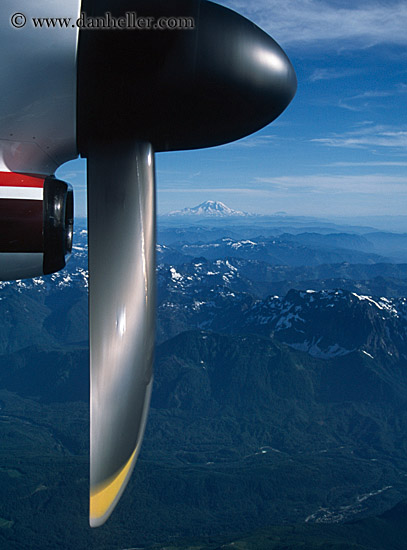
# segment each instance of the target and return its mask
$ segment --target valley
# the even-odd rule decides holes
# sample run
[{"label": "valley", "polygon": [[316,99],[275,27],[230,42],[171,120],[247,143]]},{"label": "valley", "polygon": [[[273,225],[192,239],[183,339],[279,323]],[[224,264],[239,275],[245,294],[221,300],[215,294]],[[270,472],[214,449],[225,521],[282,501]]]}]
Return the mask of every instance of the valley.
[{"label": "valley", "polygon": [[[372,241],[370,227],[364,234],[314,227],[312,237],[298,227],[291,234],[268,227],[268,237],[257,239],[258,222],[247,220],[239,227],[226,222],[207,225],[181,225],[176,232],[161,225],[157,250],[158,297],[155,378],[151,409],[144,442],[135,473],[117,511],[103,529],[90,531],[87,527],[88,366],[87,291],[88,287],[86,227],[77,227],[73,254],[66,270],[52,276],[13,283],[0,282],[0,477],[1,481],[0,534],[1,548],[78,548],[119,549],[170,543],[182,549],[181,540],[200,535],[202,549],[231,544],[230,534],[250,533],[266,528],[295,547],[294,533],[306,540],[313,534],[315,540],[353,540],[352,521],[367,535],[364,522],[373,522],[378,532],[387,532],[388,520],[378,519],[407,499],[407,264],[388,255]],[[242,548],[261,548],[264,532],[244,539]],[[403,243],[403,235],[387,234],[387,242]]]}]

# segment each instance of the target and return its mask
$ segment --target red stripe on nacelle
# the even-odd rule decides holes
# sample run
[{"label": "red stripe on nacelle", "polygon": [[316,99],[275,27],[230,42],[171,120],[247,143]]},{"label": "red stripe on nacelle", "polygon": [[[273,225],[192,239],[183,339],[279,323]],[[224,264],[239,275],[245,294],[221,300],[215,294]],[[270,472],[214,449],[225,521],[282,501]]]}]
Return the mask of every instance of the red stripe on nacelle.
[{"label": "red stripe on nacelle", "polygon": [[10,172],[0,172],[0,186],[15,187],[26,187],[43,188],[44,184],[45,176],[34,176],[16,173]]}]

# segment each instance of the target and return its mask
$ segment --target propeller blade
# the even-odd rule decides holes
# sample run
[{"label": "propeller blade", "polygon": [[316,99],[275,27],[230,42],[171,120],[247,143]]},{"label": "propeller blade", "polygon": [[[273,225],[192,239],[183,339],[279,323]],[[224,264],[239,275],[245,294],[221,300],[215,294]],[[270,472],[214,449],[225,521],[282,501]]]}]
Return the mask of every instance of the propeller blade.
[{"label": "propeller blade", "polygon": [[155,327],[155,189],[154,154],[150,144],[143,142],[90,145],[87,157],[88,201],[90,362],[91,391],[90,428],[90,526],[96,527],[104,523],[115,507],[129,479],[139,452],[145,427],[151,392]]}]

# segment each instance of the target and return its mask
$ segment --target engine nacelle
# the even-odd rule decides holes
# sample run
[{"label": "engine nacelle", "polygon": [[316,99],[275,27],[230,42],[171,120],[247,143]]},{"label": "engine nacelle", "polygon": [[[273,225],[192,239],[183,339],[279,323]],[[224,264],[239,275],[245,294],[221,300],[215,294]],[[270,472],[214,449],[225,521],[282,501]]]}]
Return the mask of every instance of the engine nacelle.
[{"label": "engine nacelle", "polygon": [[0,172],[0,280],[11,280],[35,277],[56,272],[64,267],[72,248],[73,224],[73,192],[70,185],[53,177],[36,176],[20,174],[9,172]]}]

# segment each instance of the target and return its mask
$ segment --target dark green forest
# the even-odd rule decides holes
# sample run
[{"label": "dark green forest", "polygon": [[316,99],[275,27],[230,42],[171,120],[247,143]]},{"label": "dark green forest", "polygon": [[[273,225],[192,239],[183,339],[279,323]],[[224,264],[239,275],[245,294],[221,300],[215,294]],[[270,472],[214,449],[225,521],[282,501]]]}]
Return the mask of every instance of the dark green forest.
[{"label": "dark green forest", "polygon": [[[169,229],[166,244],[159,249],[157,336],[154,389],[144,443],[132,478],[115,512],[103,527],[91,530],[88,524],[89,366],[88,362],[86,232],[82,231],[68,271],[37,281],[0,284],[0,548],[6,550],[90,550],[124,550],[138,548],[197,549],[406,550],[407,453],[407,314],[405,264],[380,263],[384,257],[370,254],[368,264],[357,264],[366,239],[343,236],[288,235],[261,245],[235,246],[241,257],[188,258],[185,242],[176,242],[177,233]],[[192,230],[181,236],[193,245],[218,238],[221,230]],[[293,260],[290,265],[273,265],[276,247]],[[327,256],[352,260],[341,264],[314,264]],[[298,248],[309,257],[308,265],[296,267]],[[356,246],[360,252],[348,255],[346,246]],[[235,234],[224,250],[239,242]]]}]

